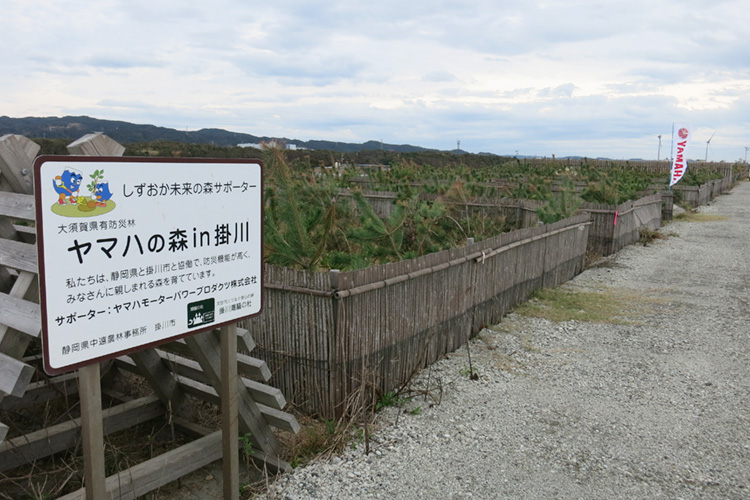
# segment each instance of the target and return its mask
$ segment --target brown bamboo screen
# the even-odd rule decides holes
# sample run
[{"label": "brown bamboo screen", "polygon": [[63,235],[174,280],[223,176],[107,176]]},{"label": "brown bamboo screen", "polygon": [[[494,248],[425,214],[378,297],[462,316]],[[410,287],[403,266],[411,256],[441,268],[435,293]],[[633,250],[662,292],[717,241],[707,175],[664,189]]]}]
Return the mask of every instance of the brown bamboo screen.
[{"label": "brown bamboo screen", "polygon": [[588,238],[589,214],[584,214],[549,225],[510,232],[481,242],[415,259],[348,272],[313,273],[266,266],[264,280],[266,284],[263,313],[248,324],[258,345],[258,352],[268,363],[281,390],[305,412],[330,417],[344,412],[346,403],[363,383],[374,384],[378,391],[392,390],[407,382],[414,372],[459,347],[484,326],[500,321],[502,316],[542,286],[556,286],[582,271]]}]

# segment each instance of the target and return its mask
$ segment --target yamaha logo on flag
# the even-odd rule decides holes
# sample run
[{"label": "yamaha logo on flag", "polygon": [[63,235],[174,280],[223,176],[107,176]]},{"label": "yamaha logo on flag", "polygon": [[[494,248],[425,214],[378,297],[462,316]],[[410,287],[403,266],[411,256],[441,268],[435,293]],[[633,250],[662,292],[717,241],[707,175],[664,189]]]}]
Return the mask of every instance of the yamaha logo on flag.
[{"label": "yamaha logo on flag", "polygon": [[685,173],[687,168],[687,152],[690,135],[690,127],[682,125],[678,127],[677,142],[673,142],[672,151],[672,164],[670,176],[670,187],[674,185],[681,180]]}]

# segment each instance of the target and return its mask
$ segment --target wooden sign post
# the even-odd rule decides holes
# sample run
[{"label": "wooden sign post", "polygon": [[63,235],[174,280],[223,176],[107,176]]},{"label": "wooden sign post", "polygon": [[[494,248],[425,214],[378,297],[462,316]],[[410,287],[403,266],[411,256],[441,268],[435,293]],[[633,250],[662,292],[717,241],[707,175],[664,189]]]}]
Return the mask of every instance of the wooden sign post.
[{"label": "wooden sign post", "polygon": [[81,428],[84,459],[84,483],[87,499],[104,499],[106,494],[104,458],[104,449],[100,378],[100,367],[99,362],[80,368],[78,374],[81,411]]},{"label": "wooden sign post", "polygon": [[170,159],[76,156],[41,156],[35,161],[34,170],[44,369],[52,375],[79,368],[87,498],[100,499],[106,496],[99,362],[127,354],[141,354],[144,349],[221,328],[220,367],[215,367],[221,395],[224,469],[224,498],[239,498],[238,426],[239,384],[237,365],[237,321],[260,313],[262,285],[262,165],[258,160]]},{"label": "wooden sign post", "polygon": [[221,415],[223,458],[223,499],[235,500],[239,499],[238,417],[238,381],[237,358],[237,328],[236,323],[222,327],[221,332]]}]

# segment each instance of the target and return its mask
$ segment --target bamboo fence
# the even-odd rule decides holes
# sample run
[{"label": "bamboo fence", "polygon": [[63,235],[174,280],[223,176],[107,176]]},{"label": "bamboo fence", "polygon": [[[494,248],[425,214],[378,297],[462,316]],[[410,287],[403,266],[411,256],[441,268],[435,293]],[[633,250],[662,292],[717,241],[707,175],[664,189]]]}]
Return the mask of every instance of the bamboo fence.
[{"label": "bamboo fence", "polygon": [[633,201],[629,200],[617,206],[604,204],[585,203],[578,209],[582,212],[591,214],[592,225],[589,235],[588,249],[595,255],[606,256],[615,253],[640,239],[640,232],[643,227],[653,230],[661,228],[663,194],[655,194]]},{"label": "bamboo fence", "polygon": [[[415,259],[349,272],[317,273],[265,266],[265,286],[264,313],[249,324],[256,337],[259,353],[267,360],[281,389],[303,412],[332,417],[341,414],[361,386],[374,386],[381,394],[407,383],[414,372],[461,346],[485,325],[494,323],[541,286],[555,286],[582,271],[585,255],[610,255],[639,240],[642,228],[659,229],[662,221],[671,219],[674,191],[666,191],[617,205],[583,204],[576,217],[538,228],[536,209],[541,204],[534,200],[473,200],[469,205],[474,210],[503,210],[521,228],[485,241]],[[686,192],[708,193],[697,201],[708,203],[713,195],[727,192],[736,181],[747,176],[747,169],[727,169],[725,178],[696,188],[684,187]],[[363,192],[379,214],[387,216],[395,198],[395,193]]]},{"label": "bamboo fence", "polygon": [[555,286],[580,273],[583,268],[588,236],[589,214],[584,214],[549,225],[510,232],[481,242],[415,259],[348,272],[317,273],[266,266],[264,280],[266,288],[263,314],[247,322],[255,336],[257,352],[267,361],[281,390],[303,411],[329,418],[344,413],[362,386],[374,387],[381,393],[394,389],[407,382],[415,372],[461,346],[486,325],[495,323],[515,305],[527,299],[532,292],[544,286]]},{"label": "bamboo fence", "polygon": [[694,208],[699,206],[708,204],[712,199],[721,194],[728,192],[733,184],[738,180],[739,175],[731,175],[733,176],[715,180],[699,186],[688,186],[676,185],[671,188],[681,198],[681,203]]}]

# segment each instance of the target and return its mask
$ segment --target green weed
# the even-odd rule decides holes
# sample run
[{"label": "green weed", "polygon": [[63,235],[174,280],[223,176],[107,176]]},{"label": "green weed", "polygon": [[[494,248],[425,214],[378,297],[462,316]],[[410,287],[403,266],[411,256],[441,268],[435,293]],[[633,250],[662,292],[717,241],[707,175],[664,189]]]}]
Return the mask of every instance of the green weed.
[{"label": "green weed", "polygon": [[389,391],[382,395],[380,399],[376,404],[375,410],[378,411],[386,407],[400,407],[407,403],[411,401],[411,398],[403,398],[393,391]]}]

